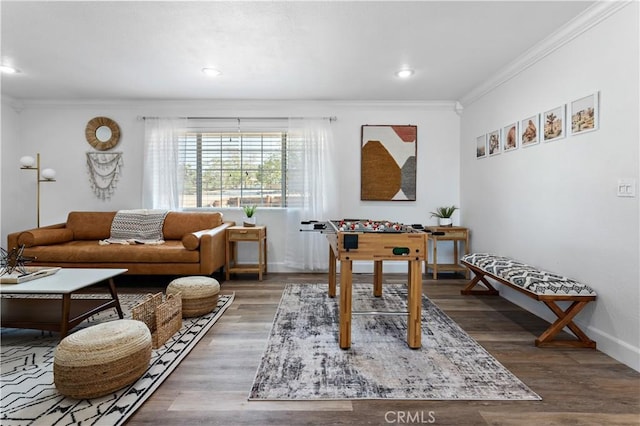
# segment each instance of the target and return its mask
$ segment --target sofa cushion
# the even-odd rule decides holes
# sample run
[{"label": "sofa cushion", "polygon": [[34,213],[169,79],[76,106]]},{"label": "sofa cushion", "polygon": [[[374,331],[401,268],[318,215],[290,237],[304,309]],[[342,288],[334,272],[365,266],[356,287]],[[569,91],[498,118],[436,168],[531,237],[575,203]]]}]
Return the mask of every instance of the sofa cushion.
[{"label": "sofa cushion", "polygon": [[182,239],[182,243],[184,247],[188,250],[195,250],[199,248],[200,242],[200,236],[202,232],[197,232],[193,233],[185,234]]},{"label": "sofa cushion", "polygon": [[159,245],[144,245],[140,244],[126,245],[115,244],[107,245],[100,245],[97,240],[75,240],[70,242],[54,245],[33,247],[25,251],[25,255],[37,257],[38,262],[57,263],[163,263],[171,264],[180,263],[198,263],[200,259],[200,252],[185,249],[181,241],[171,240]]},{"label": "sofa cushion", "polygon": [[41,245],[57,244],[67,242],[72,240],[74,236],[72,230],[65,228],[57,228],[51,229],[43,228],[41,229],[36,229],[23,232],[18,236],[18,245],[23,245],[26,247],[31,247]]},{"label": "sofa cushion", "polygon": [[181,240],[187,234],[203,230],[211,229],[221,225],[223,222],[223,215],[219,212],[178,212],[172,211],[167,214],[164,222],[163,233],[165,240]]},{"label": "sofa cushion", "polygon": [[74,240],[98,240],[110,238],[111,225],[116,212],[70,212],[65,226],[73,231]]}]

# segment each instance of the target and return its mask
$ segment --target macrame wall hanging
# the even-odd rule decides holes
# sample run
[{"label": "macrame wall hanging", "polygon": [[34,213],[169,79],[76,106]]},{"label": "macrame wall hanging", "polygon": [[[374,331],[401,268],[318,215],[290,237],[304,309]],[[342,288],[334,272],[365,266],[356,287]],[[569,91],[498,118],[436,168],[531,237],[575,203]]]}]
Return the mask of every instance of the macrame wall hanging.
[{"label": "macrame wall hanging", "polygon": [[113,148],[118,144],[120,137],[120,129],[116,122],[109,118],[105,117],[95,117],[88,122],[85,131],[85,135],[88,143],[93,147],[100,152],[87,152],[87,166],[90,179],[90,184],[97,197],[104,201],[110,199],[116,188],[116,185],[120,175],[120,169],[123,165],[122,152],[103,152]]},{"label": "macrame wall hanging", "polygon": [[120,175],[120,169],[123,165],[122,152],[112,152],[108,153],[102,152],[87,152],[87,166],[89,174],[91,187],[97,197],[104,201],[110,199],[116,188],[116,185]]}]

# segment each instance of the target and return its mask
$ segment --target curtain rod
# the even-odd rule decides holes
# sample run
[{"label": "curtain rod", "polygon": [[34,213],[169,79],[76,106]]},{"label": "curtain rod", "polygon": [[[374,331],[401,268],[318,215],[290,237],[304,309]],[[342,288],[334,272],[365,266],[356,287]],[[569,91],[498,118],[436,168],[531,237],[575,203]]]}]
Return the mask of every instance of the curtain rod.
[{"label": "curtain rod", "polygon": [[[196,120],[200,119],[207,120],[239,120],[237,121],[246,120],[277,120],[296,119],[315,118],[332,121],[338,121],[336,116],[310,117],[207,117],[189,116],[187,117],[177,117],[183,119],[191,119]],[[150,119],[159,118],[161,117],[147,116],[138,116],[138,120],[143,120]]]}]

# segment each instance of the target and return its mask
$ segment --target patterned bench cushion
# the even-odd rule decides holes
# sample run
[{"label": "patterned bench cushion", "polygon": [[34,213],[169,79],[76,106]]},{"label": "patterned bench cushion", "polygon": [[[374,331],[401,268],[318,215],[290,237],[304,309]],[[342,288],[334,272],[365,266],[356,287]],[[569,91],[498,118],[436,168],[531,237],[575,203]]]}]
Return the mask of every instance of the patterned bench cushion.
[{"label": "patterned bench cushion", "polygon": [[596,292],[589,286],[566,277],[545,271],[509,258],[485,253],[473,253],[462,256],[462,260],[490,274],[501,278],[532,293],[539,295],[576,295],[595,296]]}]

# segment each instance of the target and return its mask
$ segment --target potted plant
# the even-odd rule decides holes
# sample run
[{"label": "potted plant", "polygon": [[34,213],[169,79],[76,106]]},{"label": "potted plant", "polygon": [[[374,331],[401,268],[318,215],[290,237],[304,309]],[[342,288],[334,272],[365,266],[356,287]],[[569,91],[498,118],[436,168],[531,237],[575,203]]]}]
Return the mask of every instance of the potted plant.
[{"label": "potted plant", "polygon": [[248,205],[242,207],[244,212],[245,216],[243,219],[243,224],[248,227],[252,227],[256,225],[256,220],[255,213],[257,209],[257,205]]},{"label": "potted plant", "polygon": [[452,221],[451,217],[458,208],[454,205],[446,207],[438,207],[435,212],[431,212],[431,217],[437,217],[439,222],[439,226],[452,226]]}]

